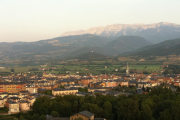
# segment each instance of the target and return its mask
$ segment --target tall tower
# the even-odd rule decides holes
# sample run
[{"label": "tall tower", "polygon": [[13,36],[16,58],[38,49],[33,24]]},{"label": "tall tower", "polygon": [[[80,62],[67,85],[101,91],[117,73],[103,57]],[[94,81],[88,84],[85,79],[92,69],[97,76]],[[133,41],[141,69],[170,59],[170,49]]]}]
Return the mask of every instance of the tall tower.
[{"label": "tall tower", "polygon": [[127,67],[126,72],[126,76],[129,76],[129,70],[128,61],[127,63]]}]

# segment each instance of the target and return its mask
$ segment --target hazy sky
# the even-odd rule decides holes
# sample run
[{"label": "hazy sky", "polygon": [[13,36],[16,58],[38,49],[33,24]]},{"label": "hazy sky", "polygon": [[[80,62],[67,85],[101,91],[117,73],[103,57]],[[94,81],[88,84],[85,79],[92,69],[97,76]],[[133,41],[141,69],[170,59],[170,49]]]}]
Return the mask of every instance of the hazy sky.
[{"label": "hazy sky", "polygon": [[125,24],[142,23],[147,23],[168,22],[180,24],[180,0],[0,0],[0,42],[7,41],[5,42],[20,41],[34,41],[56,37],[60,36],[63,32],[76,30],[87,29],[92,27],[103,26],[119,23]]}]

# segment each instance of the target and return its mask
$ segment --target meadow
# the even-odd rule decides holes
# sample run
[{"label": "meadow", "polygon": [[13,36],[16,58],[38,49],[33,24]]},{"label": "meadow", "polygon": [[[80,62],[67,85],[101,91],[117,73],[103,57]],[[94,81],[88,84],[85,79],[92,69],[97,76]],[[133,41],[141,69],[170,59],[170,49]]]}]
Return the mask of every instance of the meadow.
[{"label": "meadow", "polygon": [[[126,70],[127,66],[126,64],[119,64],[115,65],[109,64],[85,64],[81,65],[54,65],[40,66],[36,66],[18,67],[19,66],[4,69],[0,69],[0,75],[6,75],[7,73],[11,74],[11,69],[14,69],[14,73],[17,74],[24,73],[31,74],[39,74],[44,72],[45,73],[62,74],[79,74],[81,75],[92,74],[96,75],[101,74],[124,74]],[[129,68],[129,70],[132,71],[145,71],[151,73],[151,72],[160,71],[162,70],[161,65],[138,65],[140,64],[132,65],[130,63]],[[44,69],[44,70],[41,69],[45,68]]]}]

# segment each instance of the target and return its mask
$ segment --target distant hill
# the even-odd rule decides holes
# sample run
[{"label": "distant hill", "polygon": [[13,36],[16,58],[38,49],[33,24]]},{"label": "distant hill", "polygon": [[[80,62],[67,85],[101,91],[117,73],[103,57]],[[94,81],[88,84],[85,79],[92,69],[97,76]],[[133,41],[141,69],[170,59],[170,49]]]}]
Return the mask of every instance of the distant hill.
[{"label": "distant hill", "polygon": [[54,45],[58,44],[57,45],[57,46],[59,45],[60,46],[65,45],[69,45],[74,44],[72,45],[88,46],[100,46],[104,45],[110,41],[112,39],[110,38],[104,37],[96,35],[90,34],[85,34],[83,35],[74,35],[70,36],[58,37],[51,39],[39,41],[39,43],[50,43]]},{"label": "distant hill", "polygon": [[144,47],[137,50],[136,51],[122,54],[119,56],[139,56],[144,57],[155,56],[159,56],[174,55],[180,55],[180,38],[178,39],[168,40],[157,44]]},{"label": "distant hill", "polygon": [[100,47],[96,47],[87,46],[83,47],[73,52],[71,52],[68,54],[66,54],[65,58],[71,59],[72,58],[76,58],[76,57],[86,53],[92,52],[101,54],[106,55],[107,55],[106,51],[105,51]]},{"label": "distant hill", "polygon": [[[35,42],[25,42],[5,43],[7,42],[0,43],[0,63],[6,61],[4,62],[21,61],[27,61],[25,62],[32,61],[54,60],[59,59],[70,59],[79,57],[80,58],[84,59],[86,58],[82,56],[86,56],[88,59],[92,59],[97,58],[97,59],[104,58],[105,60],[106,56],[116,56],[120,54],[125,53],[127,53],[122,55],[147,55],[145,56],[152,55],[148,53],[153,51],[153,54],[161,54],[163,55],[170,54],[169,52],[173,53],[174,54],[179,54],[175,52],[174,52],[176,48],[178,53],[178,47],[179,41],[175,40],[170,40],[166,42],[160,43],[155,45],[151,45],[151,43],[147,41],[143,38],[138,36],[121,36],[113,40],[113,38],[108,38],[95,35],[85,34],[87,35],[81,35],[69,36],[59,37],[51,39],[46,40],[42,40]],[[88,58],[87,53],[91,54],[92,50],[95,55],[97,56],[90,58]],[[156,51],[160,49],[161,49],[167,52],[163,52],[159,53]],[[166,46],[166,49],[160,47],[165,46]],[[96,57],[99,55],[101,57]],[[153,47],[153,46],[157,46],[158,47]]]},{"label": "distant hill", "polygon": [[171,23],[159,22],[161,23],[143,24],[119,24],[109,25],[105,27],[96,27],[85,30],[75,31],[66,32],[61,35],[63,36],[76,35],[91,34],[103,36],[108,37],[112,37],[116,38],[120,36],[126,36],[133,35],[140,36],[144,38],[152,43],[158,43],[162,42],[166,40],[180,38],[180,25]]},{"label": "distant hill", "polygon": [[92,52],[88,52],[88,53],[81,54],[80,56],[75,57],[76,59],[85,60],[92,60],[105,59],[106,57],[106,56],[99,53]]},{"label": "distant hill", "polygon": [[4,60],[8,61],[21,60],[27,61],[36,60],[43,60],[56,59],[63,58],[68,54],[86,46],[93,47],[97,47],[102,46],[109,42],[110,39],[108,38],[95,35],[85,34],[87,35],[79,35],[73,36],[59,37],[51,39],[46,40],[42,40],[35,42],[22,42],[8,43],[2,42],[4,43],[0,43],[0,60],[4,61]]},{"label": "distant hill", "polygon": [[106,44],[103,48],[107,53],[112,55],[119,54],[126,52],[132,51],[136,50],[145,46],[151,45],[151,43],[147,41],[143,38],[138,36],[121,36],[117,38],[117,39]]}]

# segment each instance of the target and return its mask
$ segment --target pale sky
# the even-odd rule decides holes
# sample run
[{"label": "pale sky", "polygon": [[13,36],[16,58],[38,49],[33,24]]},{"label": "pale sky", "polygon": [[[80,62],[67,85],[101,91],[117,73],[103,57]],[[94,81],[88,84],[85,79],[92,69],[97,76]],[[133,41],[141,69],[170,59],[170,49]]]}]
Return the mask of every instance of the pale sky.
[{"label": "pale sky", "polygon": [[28,41],[35,41],[52,38],[60,36],[63,32],[70,31],[86,29],[93,27],[104,26],[114,24],[126,24],[143,23],[147,24],[151,23],[166,22],[180,24],[180,0],[0,0],[0,42]]}]

